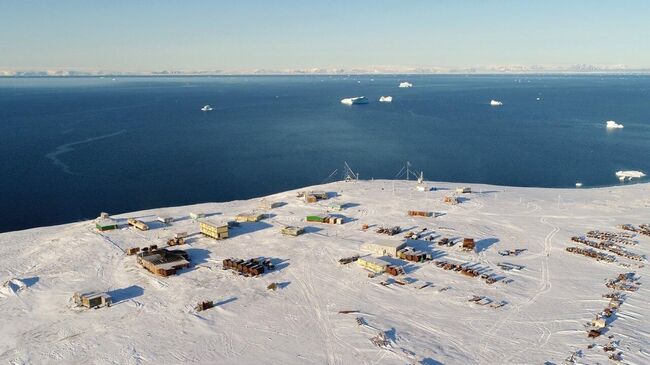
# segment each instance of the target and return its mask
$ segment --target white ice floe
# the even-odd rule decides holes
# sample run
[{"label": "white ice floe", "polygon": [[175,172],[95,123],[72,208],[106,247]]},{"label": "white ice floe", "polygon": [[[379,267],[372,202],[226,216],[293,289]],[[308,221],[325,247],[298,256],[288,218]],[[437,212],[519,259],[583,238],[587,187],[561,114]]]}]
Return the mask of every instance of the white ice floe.
[{"label": "white ice floe", "polygon": [[409,82],[405,81],[399,84],[399,88],[409,88],[413,86],[413,84]]},{"label": "white ice floe", "polygon": [[606,128],[611,129],[620,129],[625,127],[623,125],[611,120],[606,122]]},{"label": "white ice floe", "polygon": [[632,170],[628,170],[630,171],[620,171],[616,172],[616,176],[618,177],[620,181],[630,180],[634,178],[639,178],[644,177],[647,175],[646,174],[640,171]]},{"label": "white ice floe", "polygon": [[381,96],[379,99],[380,102],[388,103],[392,102],[392,96]]},{"label": "white ice floe", "polygon": [[578,188],[579,188],[583,186],[584,185],[580,182],[578,182],[574,185]]},{"label": "white ice floe", "polygon": [[493,106],[501,106],[504,104],[501,101],[495,100],[494,99],[490,101],[490,105]]},{"label": "white ice floe", "polygon": [[344,104],[348,105],[359,104],[368,104],[368,99],[364,96],[358,96],[360,97],[345,98],[341,100],[341,103]]},{"label": "white ice floe", "polygon": [[205,106],[201,108],[201,111],[211,111],[214,109],[209,105],[205,105]]}]

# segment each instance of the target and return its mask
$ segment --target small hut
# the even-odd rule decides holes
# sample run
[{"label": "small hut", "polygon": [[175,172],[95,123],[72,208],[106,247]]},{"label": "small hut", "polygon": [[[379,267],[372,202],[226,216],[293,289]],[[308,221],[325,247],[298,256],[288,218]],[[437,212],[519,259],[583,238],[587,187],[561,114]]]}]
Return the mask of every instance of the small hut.
[{"label": "small hut", "polygon": [[104,293],[90,292],[84,293],[74,292],[73,299],[76,305],[84,307],[91,309],[110,306],[112,302],[111,298],[108,294]]},{"label": "small hut", "polygon": [[465,251],[474,251],[475,249],[475,242],[473,238],[464,238],[462,244],[461,249]]},{"label": "small hut", "polygon": [[246,213],[241,213],[235,216],[235,221],[240,223],[247,222],[256,222],[260,221],[263,217],[263,215],[258,213],[248,212]]},{"label": "small hut", "polygon": [[303,227],[291,226],[287,226],[283,228],[282,227],[281,232],[282,234],[292,236],[297,236],[303,234],[305,231]]},{"label": "small hut", "polygon": [[108,218],[102,218],[97,220],[96,220],[95,224],[97,229],[100,231],[104,231],[113,230],[118,228],[117,222],[112,219]]},{"label": "small hut", "polygon": [[383,260],[377,258],[371,257],[360,257],[356,262],[363,268],[376,274],[379,274],[384,272],[389,263]]}]

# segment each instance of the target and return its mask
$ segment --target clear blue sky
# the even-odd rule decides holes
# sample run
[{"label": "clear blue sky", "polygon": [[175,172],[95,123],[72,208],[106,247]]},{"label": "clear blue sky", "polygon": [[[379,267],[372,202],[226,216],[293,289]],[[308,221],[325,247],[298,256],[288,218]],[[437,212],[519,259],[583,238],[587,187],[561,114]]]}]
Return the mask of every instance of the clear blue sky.
[{"label": "clear blue sky", "polygon": [[509,64],[625,64],[632,67],[650,67],[650,0],[609,1],[561,0],[531,1],[522,0],[478,1],[397,1],[334,0],[202,1],[73,0],[47,1],[0,0],[0,68],[36,69],[53,68],[75,68],[121,70],[283,68],[397,66],[467,66]]}]

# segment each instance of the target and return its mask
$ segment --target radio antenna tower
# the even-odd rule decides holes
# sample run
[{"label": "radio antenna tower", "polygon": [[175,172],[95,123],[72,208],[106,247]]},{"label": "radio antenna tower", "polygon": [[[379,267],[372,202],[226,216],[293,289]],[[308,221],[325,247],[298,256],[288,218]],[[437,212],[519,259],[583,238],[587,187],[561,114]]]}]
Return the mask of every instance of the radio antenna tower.
[{"label": "radio antenna tower", "polygon": [[343,173],[343,180],[347,182],[348,181],[358,181],[359,177],[359,174],[354,172],[346,161],[344,162]]}]

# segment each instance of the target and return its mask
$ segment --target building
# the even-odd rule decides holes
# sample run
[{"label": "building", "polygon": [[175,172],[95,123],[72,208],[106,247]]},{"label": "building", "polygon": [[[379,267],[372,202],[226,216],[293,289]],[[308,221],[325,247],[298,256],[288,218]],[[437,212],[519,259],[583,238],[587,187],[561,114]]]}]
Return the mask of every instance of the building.
[{"label": "building", "polygon": [[386,255],[394,257],[398,256],[397,252],[402,248],[406,247],[406,243],[402,241],[386,240],[379,240],[370,242],[361,245],[361,250],[371,252],[379,256],[383,256]]},{"label": "building", "polygon": [[467,251],[474,251],[475,249],[475,242],[473,238],[464,238],[462,244],[461,249]]},{"label": "building", "polygon": [[434,214],[432,212],[420,211],[409,211],[406,213],[410,216],[419,217],[430,217]]},{"label": "building", "polygon": [[190,218],[194,220],[199,220],[197,219],[205,218],[205,213],[190,212]]},{"label": "building", "polygon": [[228,223],[213,222],[205,220],[201,220],[199,223],[200,231],[203,234],[207,236],[218,240],[228,238],[229,234],[229,228]]},{"label": "building", "polygon": [[169,224],[173,222],[173,218],[168,216],[158,216],[156,220],[164,224]]},{"label": "building", "polygon": [[185,251],[179,250],[155,249],[139,253],[137,256],[137,263],[152,273],[161,276],[168,276],[175,275],[179,269],[189,268],[190,264],[189,257]]},{"label": "building", "polygon": [[341,211],[344,209],[345,205],[346,204],[336,203],[332,203],[329,205],[329,209],[333,211]]},{"label": "building", "polygon": [[457,196],[454,195],[444,196],[444,203],[455,205],[459,203],[460,201]]},{"label": "building", "polygon": [[235,220],[237,222],[256,222],[260,221],[263,217],[263,215],[258,213],[254,213],[250,212],[252,213],[243,213],[236,215]]},{"label": "building", "polygon": [[311,191],[307,192],[300,192],[298,193],[298,197],[303,197],[306,203],[314,203],[318,201],[319,200],[325,200],[329,198],[328,194],[326,192],[318,191]]},{"label": "building", "polygon": [[339,224],[339,225],[344,223],[344,220],[345,218],[341,216],[337,216],[339,217],[328,217],[325,222],[325,223],[334,224]]},{"label": "building", "polygon": [[296,236],[303,234],[305,231],[303,227],[291,226],[287,226],[281,229],[281,233],[285,235]]},{"label": "building", "polygon": [[127,219],[128,224],[142,231],[145,231],[149,229],[148,225],[141,221],[133,218],[128,218],[128,221]]},{"label": "building", "polygon": [[325,215],[309,215],[306,217],[306,221],[311,222],[325,223],[326,222],[329,220],[329,216]]},{"label": "building", "polygon": [[275,209],[276,208],[280,207],[284,204],[280,202],[275,202],[264,199],[262,199],[260,203],[260,209],[267,210]]},{"label": "building", "polygon": [[322,191],[312,191],[308,193],[310,194],[308,195],[312,195],[316,197],[317,199],[322,200],[327,200],[329,197],[327,193]]},{"label": "building", "polygon": [[384,272],[389,263],[385,261],[378,258],[368,256],[366,257],[362,257],[358,258],[356,262],[363,268],[376,274],[380,274]]},{"label": "building", "polygon": [[397,257],[404,260],[415,262],[422,262],[428,259],[428,255],[424,252],[412,249],[411,247],[407,247],[403,249],[400,249],[397,253]]},{"label": "building", "polygon": [[471,187],[461,187],[459,188],[455,189],[456,193],[460,194],[471,193]]},{"label": "building", "polygon": [[117,229],[119,227],[118,226],[117,222],[112,219],[108,218],[102,218],[95,221],[96,228],[101,231],[105,231]]},{"label": "building", "polygon": [[90,309],[110,306],[112,302],[111,298],[108,294],[104,293],[99,293],[93,292],[83,293],[75,292],[73,296],[73,300],[77,306],[82,306]]}]

